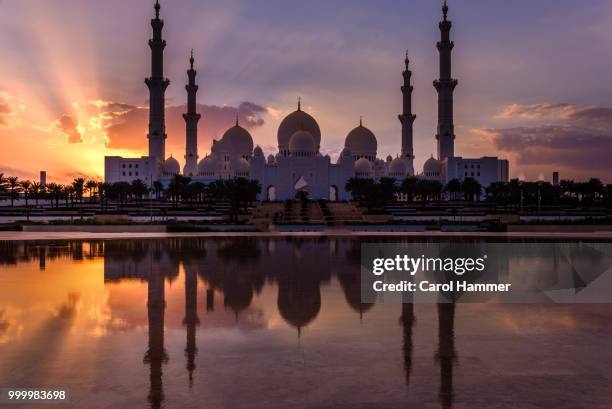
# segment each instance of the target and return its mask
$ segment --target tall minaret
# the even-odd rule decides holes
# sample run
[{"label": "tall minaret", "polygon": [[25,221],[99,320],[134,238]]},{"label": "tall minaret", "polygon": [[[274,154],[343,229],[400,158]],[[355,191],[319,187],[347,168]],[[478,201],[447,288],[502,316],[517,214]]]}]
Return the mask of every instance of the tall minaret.
[{"label": "tall minaret", "polygon": [[190,60],[190,68],[187,72],[189,80],[186,90],[188,95],[187,113],[183,115],[186,125],[186,153],[185,157],[186,161],[183,173],[186,176],[191,177],[197,174],[198,149],[197,147],[198,125],[201,115],[197,113],[197,106],[196,95],[199,87],[196,84],[195,80],[197,72],[194,68],[194,60],[193,51],[192,49]]},{"label": "tall minaret", "polygon": [[438,142],[438,159],[441,160],[454,156],[454,141],[455,137],[454,133],[453,112],[453,92],[458,82],[451,77],[451,55],[454,44],[450,39],[450,32],[452,25],[451,21],[447,20],[448,8],[446,0],[442,8],[443,14],[443,20],[438,24],[441,32],[441,41],[436,44],[440,54],[440,78],[433,83],[438,93],[438,125],[436,138]]},{"label": "tall minaret", "polygon": [[414,169],[413,162],[414,158],[413,141],[413,124],[417,116],[412,114],[412,94],[413,88],[411,85],[411,77],[412,73],[409,69],[409,63],[408,52],[406,52],[405,63],[405,69],[403,72],[404,83],[401,89],[403,96],[403,112],[398,117],[402,125],[402,144],[401,153],[406,162],[409,176],[414,175]]},{"label": "tall minaret", "polygon": [[148,42],[152,52],[152,69],[151,76],[144,81],[149,88],[150,94],[149,127],[148,140],[149,138],[149,156],[155,158],[157,171],[154,177],[162,173],[162,167],[165,157],[165,140],[167,136],[165,128],[165,91],[169,84],[169,80],[164,77],[163,60],[163,53],[166,46],[166,42],[162,37],[162,30],[165,23],[159,18],[160,8],[159,0],[156,0],[155,7],[155,18],[150,22],[153,29],[153,38]]}]

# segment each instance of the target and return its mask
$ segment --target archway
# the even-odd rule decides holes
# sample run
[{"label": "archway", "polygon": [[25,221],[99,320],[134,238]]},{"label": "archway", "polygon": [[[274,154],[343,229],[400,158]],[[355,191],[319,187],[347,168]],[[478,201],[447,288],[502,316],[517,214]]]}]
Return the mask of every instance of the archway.
[{"label": "archway", "polygon": [[276,201],[276,190],[275,186],[271,185],[267,187],[267,200],[270,201]]},{"label": "archway", "polygon": [[333,202],[338,201],[338,190],[337,186],[333,185],[331,187],[330,185],[329,196],[329,200]]}]

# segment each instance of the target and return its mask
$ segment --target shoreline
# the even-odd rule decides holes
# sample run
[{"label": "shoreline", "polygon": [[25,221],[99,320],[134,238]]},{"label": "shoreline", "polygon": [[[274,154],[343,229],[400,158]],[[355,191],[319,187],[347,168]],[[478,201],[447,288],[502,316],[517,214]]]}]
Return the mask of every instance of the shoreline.
[{"label": "shoreline", "polygon": [[408,239],[429,238],[479,238],[484,239],[488,238],[495,239],[555,239],[578,240],[590,239],[601,240],[612,240],[612,231],[596,232],[453,232],[428,231],[424,232],[355,232],[347,230],[329,230],[317,232],[208,232],[186,233],[120,232],[108,233],[72,232],[0,232],[0,241],[75,240],[110,240],[182,238],[217,238],[240,237],[265,238],[300,237],[313,238],[322,237],[345,238],[404,238]]}]

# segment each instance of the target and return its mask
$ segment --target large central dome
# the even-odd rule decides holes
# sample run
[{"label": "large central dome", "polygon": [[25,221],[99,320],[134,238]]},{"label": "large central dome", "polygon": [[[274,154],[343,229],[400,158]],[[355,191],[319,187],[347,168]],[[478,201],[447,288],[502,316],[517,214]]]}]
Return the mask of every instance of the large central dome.
[{"label": "large central dome", "polygon": [[320,147],[321,137],[321,131],[315,119],[307,113],[301,110],[300,105],[297,110],[293,112],[283,119],[278,129],[278,136],[277,134],[279,150],[282,154],[286,154],[289,149],[289,142],[294,134],[299,131],[305,131],[311,134],[315,142],[316,150],[318,151]]}]

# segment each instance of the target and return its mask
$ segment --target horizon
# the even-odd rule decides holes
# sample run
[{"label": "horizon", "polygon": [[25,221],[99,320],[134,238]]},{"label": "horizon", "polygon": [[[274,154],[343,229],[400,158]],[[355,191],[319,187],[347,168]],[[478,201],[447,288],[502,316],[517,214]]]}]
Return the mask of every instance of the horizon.
[{"label": "horizon", "polygon": [[[267,155],[276,152],[276,129],[285,115],[296,109],[298,96],[302,98],[302,108],[316,118],[322,129],[322,153],[337,158],[345,137],[364,116],[364,124],[378,136],[380,158],[400,152],[401,75],[405,49],[409,49],[414,81],[415,142],[415,169],[419,169],[435,150],[436,94],[431,82],[437,75],[437,39],[441,4],[423,1],[377,8],[374,4],[339,1],[341,13],[324,13],[338,7],[322,2],[291,7],[279,2],[263,7],[238,1],[220,5],[185,0],[182,7],[162,1],[161,16],[165,22],[167,77],[171,80],[167,101],[167,151],[184,165],[185,125],[183,120],[189,51],[194,47],[198,74],[200,120],[198,146],[201,158],[209,152],[212,138],[218,138],[233,124],[237,111],[241,121]],[[594,176],[610,183],[612,174],[608,152],[612,151],[612,109],[606,106],[612,85],[601,82],[612,63],[605,23],[609,2],[597,1],[585,6],[576,1],[549,1],[527,6],[532,13],[523,16],[519,5],[453,1],[449,3],[455,45],[453,75],[459,82],[455,96],[456,150],[458,156],[473,157],[496,155],[510,160],[510,177],[528,180],[551,180],[553,170],[560,172],[561,179],[584,180]],[[154,14],[152,0],[138,0],[124,6],[117,0],[96,4],[93,0],[56,2],[0,0],[0,51],[5,59],[0,74],[6,81],[0,88],[0,134],[7,147],[0,152],[0,172],[36,180],[39,170],[46,170],[50,181],[67,181],[79,176],[102,179],[104,156],[146,156],[147,92],[144,79],[148,72],[150,21]]]}]

